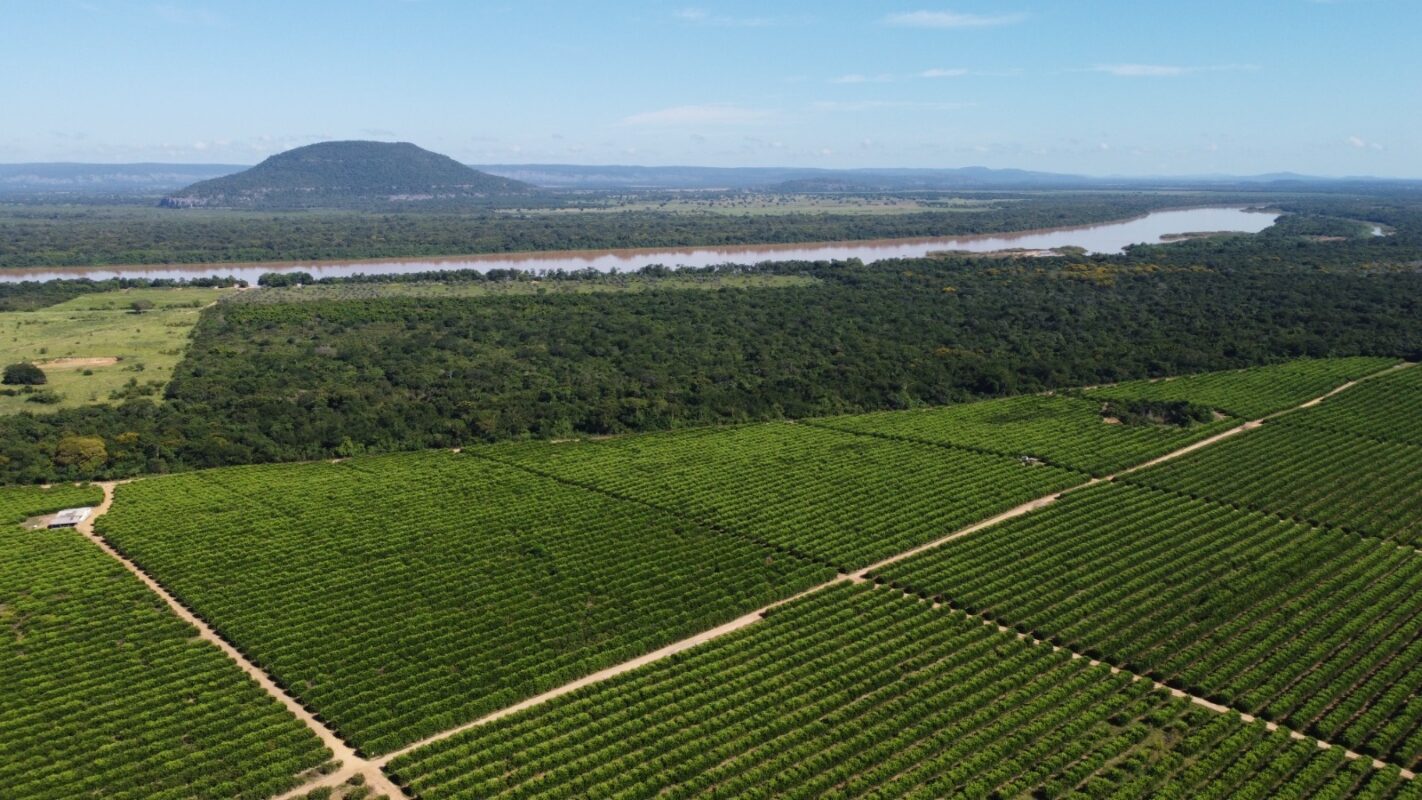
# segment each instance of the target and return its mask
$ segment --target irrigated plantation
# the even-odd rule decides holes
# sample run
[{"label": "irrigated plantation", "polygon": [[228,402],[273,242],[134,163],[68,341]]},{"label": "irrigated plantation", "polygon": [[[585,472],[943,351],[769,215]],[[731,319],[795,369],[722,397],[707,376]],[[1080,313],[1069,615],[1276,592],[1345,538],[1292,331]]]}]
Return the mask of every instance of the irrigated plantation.
[{"label": "irrigated plantation", "polygon": [[1127,485],[1105,485],[1070,494],[1051,508],[959,540],[884,570],[881,578],[1023,631],[1218,701],[1407,767],[1418,764],[1422,749],[1422,563],[1415,551],[1342,532],[1315,528],[1213,502]]},{"label": "irrigated plantation", "polygon": [[[1338,527],[1371,536],[1392,539],[1415,547],[1422,543],[1422,446],[1383,441],[1338,431],[1305,427],[1316,412],[1312,410],[1296,414],[1302,425],[1280,424],[1287,416],[1249,434],[1224,441],[1193,456],[1133,474],[1127,480],[1195,496],[1222,500],[1310,523]],[[1418,395],[1414,413],[1422,412],[1422,392]]]},{"label": "irrigated plantation", "polygon": [[1135,381],[1092,389],[1086,392],[1088,397],[1117,399],[1182,400],[1211,407],[1234,416],[1251,419],[1282,411],[1319,396],[1345,382],[1375,373],[1397,362],[1393,359],[1359,357],[1315,360],[1294,361],[1272,366],[1153,380]]},{"label": "irrigated plantation", "polygon": [[1287,735],[1188,703],[1129,676],[1011,636],[955,611],[936,610],[892,590],[841,586],[777,610],[763,624],[691,653],[456,736],[394,761],[390,770],[422,800],[595,797],[860,797],[893,798],[990,797],[1413,797],[1417,790],[1394,770],[1379,770]]},{"label": "irrigated plantation", "polygon": [[766,423],[725,429],[644,435],[599,441],[502,445],[478,450],[481,455],[518,464],[561,480],[641,502],[848,569],[870,563],[950,533],[959,527],[1084,480],[1079,473],[1003,456],[847,433],[804,424]]},{"label": "irrigated plantation", "polygon": [[904,412],[886,412],[818,420],[814,423],[831,428],[892,438],[977,449],[1006,455],[1035,457],[1056,465],[1101,475],[1150,459],[1239,424],[1241,420],[1229,419],[1179,424],[1141,420],[1128,423],[1113,417],[1103,401],[1056,395],[1034,395]]},{"label": "irrigated plantation", "polygon": [[466,454],[424,453],[295,466],[233,468],[120,485],[114,510],[99,520],[102,533],[157,577],[351,741],[372,752],[386,751],[720,623],[834,576],[827,568],[632,502],[620,501]]},{"label": "irrigated plantation", "polygon": [[[1376,538],[1416,539],[1417,448],[1311,425],[1360,391],[1410,379],[1412,369],[1370,379],[1315,408],[1292,412],[1114,482],[1093,481],[1243,424],[1212,409],[1229,406],[1261,415],[1287,410],[1391,361],[1342,360],[1189,377],[1185,394],[1140,398],[1033,396],[927,410],[557,442],[529,442],[280,466],[232,467],[121,484],[99,531],[363,754],[349,770],[372,776],[383,766],[421,800],[503,797],[1122,797],[1422,797],[1422,786],[1400,770],[1422,764],[1422,563],[1415,550]],[[272,717],[224,716],[246,734],[158,764],[190,787],[126,777],[138,797],[271,796],[326,753],[271,703]],[[0,521],[99,500],[93,488],[0,491]],[[109,570],[133,592],[110,607],[158,615],[163,606],[113,563]],[[72,532],[28,532],[32,542],[69,542],[101,567],[107,557]],[[935,541],[935,547],[870,572],[889,587],[850,586],[867,566]],[[144,709],[114,711],[173,724],[162,699],[143,690]],[[1386,767],[1290,735],[1294,731],[1381,758]],[[636,668],[631,659],[675,642],[678,653]],[[523,711],[480,722],[483,716],[557,688]],[[742,615],[813,588],[816,593],[773,608],[762,622]],[[72,785],[88,786],[108,763],[73,769]],[[573,692],[569,682],[617,664],[612,676]],[[1213,701],[1278,722],[1285,731],[1207,705]],[[1181,688],[1201,702],[1173,697],[1144,676]],[[992,527],[964,528],[1010,509],[1015,516]],[[279,743],[245,772],[259,741]],[[89,577],[84,589],[112,592],[114,584]],[[135,686],[175,683],[146,672]]]},{"label": "irrigated plantation", "polygon": [[1422,367],[1411,367],[1369,382],[1354,389],[1325,401],[1316,409],[1282,418],[1287,423],[1340,431],[1378,440],[1422,445]]},{"label": "irrigated plantation", "polygon": [[101,797],[130,800],[189,800],[193,798],[261,800],[296,784],[298,775],[330,757],[317,739],[213,647],[196,639],[196,631],[171,615],[169,609],[120,566],[73,530],[23,530],[15,522],[66,506],[97,503],[102,497],[96,488],[63,487],[52,490],[0,488],[0,675],[5,675],[0,710],[0,795],[18,800]]}]

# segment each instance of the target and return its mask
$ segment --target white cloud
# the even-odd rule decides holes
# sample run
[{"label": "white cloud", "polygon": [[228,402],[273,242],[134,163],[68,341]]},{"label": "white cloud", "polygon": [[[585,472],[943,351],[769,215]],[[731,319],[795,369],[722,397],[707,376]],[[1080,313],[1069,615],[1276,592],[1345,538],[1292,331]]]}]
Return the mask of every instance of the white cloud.
[{"label": "white cloud", "polygon": [[852,73],[837,77],[830,80],[831,83],[840,84],[852,84],[879,83],[890,82],[894,80],[893,75],[883,74],[870,76],[856,73]]},{"label": "white cloud", "polygon": [[957,110],[968,107],[968,104],[948,102],[887,101],[881,100],[867,100],[863,101],[817,101],[811,105],[812,110],[830,112],[851,112],[898,109],[903,110]]},{"label": "white cloud", "polygon": [[674,12],[673,16],[683,23],[716,27],[768,27],[776,24],[776,20],[766,17],[734,17],[714,14],[700,8],[685,8]]},{"label": "white cloud", "polygon": [[624,118],[620,124],[627,126],[662,127],[693,126],[746,125],[765,121],[773,115],[768,111],[727,104],[704,104],[700,105],[685,105],[634,114]]},{"label": "white cloud", "polygon": [[944,69],[942,68],[932,68],[918,72],[917,77],[921,78],[930,79],[967,76],[969,74],[969,70],[961,68]]},{"label": "white cloud", "polygon": [[1115,64],[1098,64],[1084,71],[1097,72],[1122,77],[1177,77],[1194,73],[1255,70],[1259,67],[1251,64],[1232,64],[1201,66],[1187,66],[1133,63],[1119,63]]},{"label": "white cloud", "polygon": [[921,11],[892,14],[884,18],[883,23],[894,26],[939,29],[961,29],[993,27],[1018,23],[1027,18],[1024,13],[1014,13],[995,15],[985,15],[947,11]]},{"label": "white cloud", "polygon": [[1353,147],[1359,149],[1366,149],[1376,151],[1381,151],[1385,148],[1379,143],[1367,140],[1357,135],[1352,135],[1347,138],[1347,143]]}]

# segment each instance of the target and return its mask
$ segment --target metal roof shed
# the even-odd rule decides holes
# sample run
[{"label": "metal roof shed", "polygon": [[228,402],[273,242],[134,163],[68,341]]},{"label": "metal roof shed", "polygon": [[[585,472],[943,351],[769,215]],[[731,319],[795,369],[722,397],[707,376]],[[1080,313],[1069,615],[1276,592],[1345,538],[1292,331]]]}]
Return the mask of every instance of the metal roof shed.
[{"label": "metal roof shed", "polygon": [[81,507],[62,510],[54,515],[49,522],[47,527],[52,529],[54,528],[73,527],[87,518],[92,510],[90,507]]}]

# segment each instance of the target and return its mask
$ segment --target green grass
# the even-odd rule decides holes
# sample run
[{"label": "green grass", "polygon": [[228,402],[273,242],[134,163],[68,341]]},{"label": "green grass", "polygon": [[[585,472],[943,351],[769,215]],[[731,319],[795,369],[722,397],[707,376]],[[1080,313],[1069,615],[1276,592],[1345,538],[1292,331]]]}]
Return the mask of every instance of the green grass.
[{"label": "green grass", "polygon": [[[35,403],[26,399],[32,395],[0,395],[0,415],[26,411],[36,413],[93,404],[118,402],[110,397],[133,381],[145,393],[157,400],[188,345],[189,334],[199,317],[200,309],[234,290],[187,288],[179,289],[134,289],[85,295],[40,310],[0,313],[0,365],[24,361],[42,362],[62,358],[118,358],[118,363],[91,367],[57,366],[45,367],[48,384],[38,388],[62,396],[58,403]],[[130,304],[141,300],[153,303],[153,309],[140,314],[131,313]]]},{"label": "green grass", "polygon": [[65,486],[52,489],[0,488],[0,674],[5,677],[0,699],[0,791],[7,800],[49,800],[53,798],[105,798],[109,800],[261,800],[294,785],[296,776],[331,757],[315,736],[263,692],[214,647],[204,641],[118,563],[72,530],[23,531],[14,521],[69,505],[94,504],[101,495],[96,488]]}]

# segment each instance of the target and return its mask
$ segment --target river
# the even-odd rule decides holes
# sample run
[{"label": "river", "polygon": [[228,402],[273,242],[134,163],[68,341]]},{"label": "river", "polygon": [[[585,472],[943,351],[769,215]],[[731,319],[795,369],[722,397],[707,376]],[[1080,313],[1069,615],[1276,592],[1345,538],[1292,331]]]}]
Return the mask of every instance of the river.
[{"label": "river", "polygon": [[1127,245],[1162,242],[1185,233],[1229,231],[1254,234],[1273,224],[1279,214],[1240,207],[1204,207],[1157,211],[1134,219],[1090,225],[987,235],[798,244],[576,251],[547,251],[523,253],[353,261],[289,262],[0,269],[0,282],[39,281],[67,278],[194,278],[215,275],[236,277],[254,283],[265,272],[302,270],[318,278],[370,274],[394,274],[456,269],[517,269],[536,272],[563,270],[633,271],[646,265],[693,266],[770,261],[862,259],[865,263],[884,259],[921,257],[935,251],[989,252],[1013,249],[1044,250],[1061,247],[1080,247],[1092,253],[1120,253]]}]

